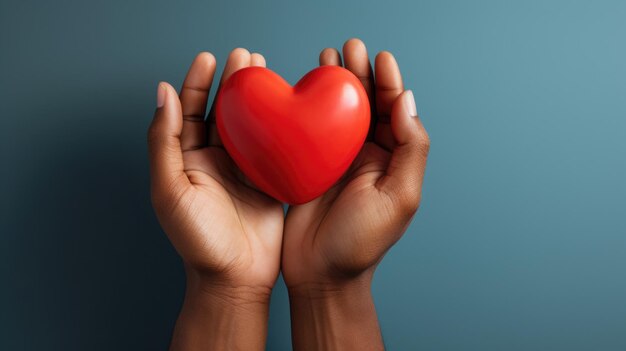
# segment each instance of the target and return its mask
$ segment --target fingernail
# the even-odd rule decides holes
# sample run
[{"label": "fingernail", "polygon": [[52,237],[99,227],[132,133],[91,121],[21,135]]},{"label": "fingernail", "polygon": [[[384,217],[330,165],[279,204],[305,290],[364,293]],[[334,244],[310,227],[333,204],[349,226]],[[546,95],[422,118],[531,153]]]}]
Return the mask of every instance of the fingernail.
[{"label": "fingernail", "polygon": [[407,90],[404,95],[404,103],[407,110],[410,116],[417,116],[416,106],[414,98],[414,96],[411,90]]},{"label": "fingernail", "polygon": [[167,88],[164,83],[162,83],[162,82],[158,84],[157,93],[157,108],[161,108],[164,104],[165,100],[166,90]]}]

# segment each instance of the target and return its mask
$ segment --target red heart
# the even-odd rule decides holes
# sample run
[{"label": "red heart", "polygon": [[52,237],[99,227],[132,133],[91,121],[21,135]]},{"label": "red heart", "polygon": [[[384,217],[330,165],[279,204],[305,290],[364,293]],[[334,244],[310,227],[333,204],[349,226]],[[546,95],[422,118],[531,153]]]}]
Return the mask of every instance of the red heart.
[{"label": "red heart", "polygon": [[370,107],[367,95],[360,81],[349,70],[336,66],[323,66],[310,71],[293,87],[271,70],[260,67],[251,67],[239,70],[224,83],[217,97],[216,116],[217,129],[226,150],[243,173],[261,190],[280,201],[292,204],[305,203],[323,194],[345,173],[362,146],[368,131],[370,120]]}]

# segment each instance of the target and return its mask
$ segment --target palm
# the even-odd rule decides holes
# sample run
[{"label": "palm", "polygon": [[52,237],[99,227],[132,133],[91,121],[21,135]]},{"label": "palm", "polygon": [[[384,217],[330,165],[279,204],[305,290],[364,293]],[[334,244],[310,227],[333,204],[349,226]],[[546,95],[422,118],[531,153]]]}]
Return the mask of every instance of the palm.
[{"label": "palm", "polygon": [[[308,220],[318,221],[318,227],[313,234],[316,239],[315,249],[325,257],[343,257],[352,256],[357,247],[356,243],[368,243],[373,230],[368,220],[380,210],[381,201],[385,201],[376,187],[376,182],[384,174],[391,154],[373,143],[369,142],[364,145],[362,151],[356,160],[353,168],[344,181],[339,184],[322,198],[318,205],[321,217],[314,216]],[[342,262],[332,262],[333,265],[341,266]]]},{"label": "palm", "polygon": [[[238,179],[235,166],[223,149],[219,147],[207,147],[184,152],[185,172],[192,185],[191,190],[184,195],[188,198],[188,208],[184,209],[186,215],[181,216],[181,225],[189,226],[192,230],[186,231],[188,252],[182,254],[187,257],[197,257],[198,264],[212,270],[223,271],[236,271],[238,275],[244,272],[251,277],[270,280],[278,269],[276,257],[280,255],[281,236],[283,219],[282,205],[244,184]],[[266,272],[272,272],[268,278]]]},{"label": "palm", "polygon": [[[373,239],[386,221],[371,221],[372,218],[379,217],[390,199],[378,190],[376,185],[386,169],[392,154],[369,141],[364,146],[348,173],[341,181],[322,196],[304,205],[290,207],[286,220],[283,259],[283,270],[286,275],[310,277],[310,273],[305,274],[300,270],[304,266],[323,274],[348,274],[359,271],[368,266],[378,257],[379,251],[384,249]],[[307,250],[297,250],[296,247],[306,246]],[[332,266],[333,272],[327,270]]]}]

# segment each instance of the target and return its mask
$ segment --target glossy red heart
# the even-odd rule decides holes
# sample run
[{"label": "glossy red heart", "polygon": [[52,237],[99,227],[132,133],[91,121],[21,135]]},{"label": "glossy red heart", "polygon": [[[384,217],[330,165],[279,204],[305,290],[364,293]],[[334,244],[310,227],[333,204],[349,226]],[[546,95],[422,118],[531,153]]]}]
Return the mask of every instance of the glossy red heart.
[{"label": "glossy red heart", "polygon": [[309,72],[293,87],[277,74],[267,68],[251,67],[237,71],[223,84],[217,98],[216,115],[217,129],[226,150],[243,173],[261,190],[280,201],[292,204],[303,204],[323,194],[344,174],[362,147],[368,131],[370,120],[370,107],[367,95],[359,79],[346,69],[336,66],[322,66]]}]

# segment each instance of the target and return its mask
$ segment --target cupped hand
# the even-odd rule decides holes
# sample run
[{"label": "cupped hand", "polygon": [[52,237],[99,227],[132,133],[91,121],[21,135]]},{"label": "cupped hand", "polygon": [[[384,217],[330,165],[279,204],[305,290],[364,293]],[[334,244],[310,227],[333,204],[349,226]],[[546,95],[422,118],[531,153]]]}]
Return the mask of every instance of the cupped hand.
[{"label": "cupped hand", "polygon": [[[285,222],[282,262],[282,271],[287,285],[291,289],[312,284],[331,284],[359,277],[369,277],[385,253],[401,236],[407,228],[420,203],[422,182],[429,148],[429,138],[417,115],[412,92],[404,90],[401,74],[394,58],[389,52],[381,52],[376,56],[374,71],[371,67],[365,45],[359,39],[350,39],[343,47],[344,67],[354,73],[362,82],[368,94],[372,108],[372,117],[369,135],[362,149],[345,176],[324,195],[306,204],[290,207]],[[320,65],[342,65],[341,56],[336,49],[324,49],[320,55]]]},{"label": "cupped hand", "polygon": [[[158,107],[148,133],[151,173],[151,189],[153,205],[163,229],[184,261],[189,280],[191,275],[208,279],[213,286],[260,288],[270,291],[276,280],[279,272],[284,215],[282,204],[250,187],[224,149],[215,128],[215,117],[212,111],[205,122],[204,118],[209,92],[216,69],[216,59],[209,53],[200,53],[191,66],[183,84],[180,95],[167,83],[159,83],[157,102]],[[239,69],[250,66],[265,66],[264,57],[258,54],[250,54],[246,49],[236,49],[230,54],[221,78],[222,82]]]}]

